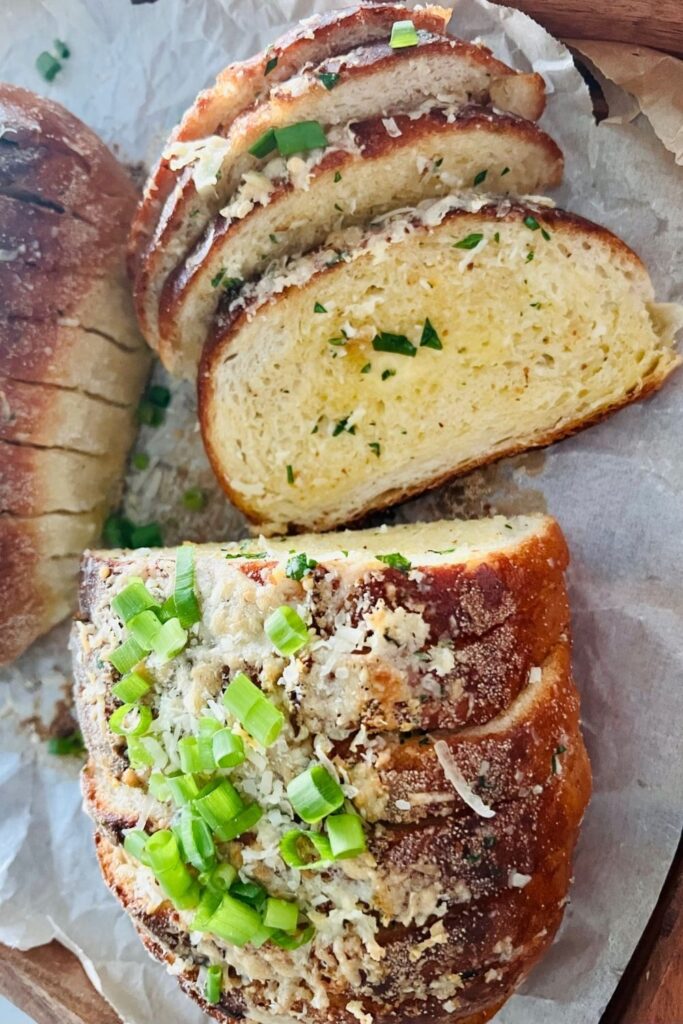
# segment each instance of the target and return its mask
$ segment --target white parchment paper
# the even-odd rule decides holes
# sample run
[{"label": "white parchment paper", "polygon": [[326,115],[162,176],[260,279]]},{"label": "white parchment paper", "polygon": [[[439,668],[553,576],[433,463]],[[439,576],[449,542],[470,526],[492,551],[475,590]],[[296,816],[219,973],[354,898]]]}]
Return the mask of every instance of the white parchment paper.
[{"label": "white parchment paper", "polygon": [[[683,372],[652,399],[544,452],[506,461],[386,514],[387,521],[454,515],[548,510],[562,522],[573,556],[569,578],[573,611],[576,674],[582,692],[584,725],[595,777],[595,790],[579,846],[572,899],[558,940],[524,987],[495,1019],[505,1024],[597,1024],[654,905],[677,844],[683,819],[683,769],[680,738],[683,667],[683,463],[680,440],[683,415]],[[0,940],[26,949],[56,937],[78,954],[95,984],[129,1024],[197,1024],[205,1019],[160,967],[147,958],[127,918],[101,883],[90,838],[90,824],[81,812],[75,760],[49,757],[36,730],[20,724],[34,714],[48,722],[70,676],[63,625],[0,675]],[[133,6],[124,0],[5,0],[0,9],[0,77],[53,96],[91,124],[127,161],[152,160],[183,109],[227,61],[252,54],[299,17],[336,6],[328,0],[166,0]],[[550,99],[542,123],[566,152],[566,180],[556,200],[616,231],[643,256],[651,271],[660,300],[683,299],[679,270],[683,257],[682,173],[642,117],[630,124],[593,125],[588,94],[565,49],[525,15],[478,0],[460,0],[451,29],[466,38],[482,38],[501,59],[544,74]],[[124,508],[138,522],[161,519],[167,541],[238,536],[246,532],[243,519],[219,494],[200,446],[191,387],[172,383],[173,397],[164,428],[142,430],[137,449],[151,455],[149,469],[128,474]],[[33,67],[36,55],[56,38],[65,39],[73,53],[53,85],[45,85]],[[185,511],[179,497],[190,485],[202,487],[208,502],[202,513]]]}]

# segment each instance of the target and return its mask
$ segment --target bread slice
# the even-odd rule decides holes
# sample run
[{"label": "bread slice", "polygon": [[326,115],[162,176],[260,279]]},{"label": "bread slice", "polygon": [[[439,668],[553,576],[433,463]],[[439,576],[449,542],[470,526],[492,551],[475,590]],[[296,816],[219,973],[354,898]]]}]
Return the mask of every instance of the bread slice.
[{"label": "bread slice", "polygon": [[99,510],[102,523],[105,508],[113,504],[118,494],[126,453],[122,451],[96,456],[54,447],[46,448],[0,441],[0,513],[7,512],[20,516],[34,516],[55,512],[89,512]]},{"label": "bread slice", "polygon": [[371,230],[346,233],[336,244],[271,271],[246,289],[218,323],[212,343],[206,347],[199,378],[199,411],[205,447],[218,478],[233,501],[262,529],[331,527],[504,455],[552,442],[657,389],[680,362],[672,343],[681,310],[654,304],[651,282],[639,258],[609,231],[547,205],[446,197],[390,219]]},{"label": "bread slice", "polygon": [[[178,762],[178,740],[195,732],[198,719],[208,714],[226,720],[220,692],[238,669],[245,669],[285,714],[284,728],[272,747],[262,748],[245,737],[247,759],[229,773],[239,792],[265,808],[253,830],[219,850],[248,879],[281,898],[296,900],[317,930],[311,942],[300,950],[230,945],[209,932],[190,935],[193,912],[174,909],[149,870],[122,848],[123,835],[131,826],[154,831],[173,823],[173,807],[147,793],[148,768],[132,770],[122,743],[107,727],[115,706],[108,653],[123,635],[111,602],[132,575],[141,577],[158,599],[173,586],[174,552],[91,552],[84,561],[80,617],[72,632],[77,710],[91,756],[82,778],[85,806],[96,822],[98,856],[105,880],[127,910],[149,951],[171,968],[185,990],[203,1006],[204,964],[224,967],[223,997],[210,1011],[224,1024],[236,1019],[353,1023],[361,1013],[379,1020],[445,1020],[468,1024],[490,1018],[546,948],[560,922],[571,875],[571,855],[590,790],[590,770],[579,730],[578,699],[571,675],[566,611],[556,615],[567,553],[559,529],[547,516],[417,525],[237,544],[194,546],[195,581],[201,615],[189,647],[169,663],[146,662],[155,682],[146,701],[171,771]],[[368,852],[315,871],[290,871],[279,856],[279,840],[295,821],[284,787],[315,759],[340,780],[351,807],[363,816]],[[429,684],[434,641],[455,660],[468,643],[510,625],[524,647],[522,624],[533,622],[542,640],[519,686],[497,699],[491,692],[484,656],[469,687],[471,712],[461,715],[447,692],[433,693]],[[264,638],[264,617],[283,602],[296,609],[310,627],[310,643],[297,656],[281,658]],[[287,564],[305,551],[307,570],[301,575]]]},{"label": "bread slice", "polygon": [[[393,23],[405,17],[405,7],[401,4],[382,2],[362,2],[342,9],[315,15],[306,19],[252,58],[231,64],[218,75],[214,85],[200,93],[168,140],[165,152],[172,143],[197,140],[226,130],[235,118],[267,95],[272,87],[297,73],[307,64],[316,64],[329,57],[389,36]],[[178,172],[171,169],[168,159],[162,154],[145,187],[144,194],[131,228],[129,258],[131,277],[135,278],[142,259],[154,235],[162,209],[178,180]],[[416,27],[438,34],[444,31],[451,15],[450,9],[424,4],[410,13]]]},{"label": "bread slice", "polygon": [[[519,74],[495,59],[486,48],[429,33],[421,33],[417,46],[395,50],[386,43],[375,43],[329,59],[274,88],[266,100],[234,120],[224,140],[219,136],[193,144],[174,144],[167,153],[173,167],[188,166],[188,173],[182,178],[164,208],[155,235],[137,275],[134,288],[138,313],[146,337],[157,332],[158,301],[165,279],[186,254],[213,217],[231,200],[244,174],[262,163],[248,151],[267,130],[306,121],[317,121],[325,128],[357,119],[412,111],[424,104],[432,106],[437,98],[441,104],[494,103],[497,107],[534,119],[544,110],[544,85],[540,76]],[[340,76],[333,89],[326,88],[320,76],[332,74]]]},{"label": "bread slice", "polygon": [[194,377],[201,350],[226,282],[249,279],[284,254],[303,252],[323,243],[333,228],[364,223],[394,208],[413,205],[423,199],[461,190],[535,194],[560,185],[563,162],[561,152],[553,141],[532,122],[470,106],[450,112],[435,110],[419,115],[404,115],[353,122],[329,133],[331,148],[306,161],[271,161],[263,171],[249,174],[233,200],[210,224],[189,255],[168,278],[161,294],[159,319],[161,358],[183,375]]}]

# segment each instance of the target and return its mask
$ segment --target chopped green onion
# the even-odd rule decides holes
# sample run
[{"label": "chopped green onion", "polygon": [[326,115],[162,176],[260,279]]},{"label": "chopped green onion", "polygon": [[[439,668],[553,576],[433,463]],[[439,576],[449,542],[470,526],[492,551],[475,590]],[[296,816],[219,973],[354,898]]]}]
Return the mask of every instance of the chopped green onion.
[{"label": "chopped green onion", "polygon": [[264,132],[248,150],[250,154],[260,159],[268,155],[275,150],[277,146],[274,129],[271,128]]},{"label": "chopped green onion", "polygon": [[329,143],[322,127],[318,121],[305,121],[282,128],[274,129],[274,138],[280,155],[286,157],[298,153],[312,150],[318,148],[325,148]]},{"label": "chopped green onion", "polygon": [[317,567],[317,561],[308,557],[305,553],[298,553],[289,558],[286,565],[285,573],[287,577],[298,581],[302,580],[303,576],[310,572]]},{"label": "chopped green onion", "polygon": [[185,806],[180,815],[175,830],[184,858],[199,871],[208,871],[214,866],[216,858],[215,848],[210,829],[205,821],[193,814],[189,806]]},{"label": "chopped green onion", "polygon": [[208,923],[207,931],[239,947],[246,945],[259,931],[261,927],[260,915],[252,908],[228,893],[222,899],[220,904]]},{"label": "chopped green onion", "polygon": [[220,722],[212,717],[207,716],[201,718],[199,721],[199,735],[205,737],[211,737],[223,728]]},{"label": "chopped green onion", "polygon": [[337,782],[322,765],[315,764],[289,782],[287,789],[287,795],[296,813],[305,821],[309,823],[317,822],[340,807],[344,801],[343,791]]},{"label": "chopped green onion", "polygon": [[229,889],[231,895],[252,907],[257,911],[261,912],[267,901],[267,893],[265,889],[257,883],[250,881],[245,881],[238,878]]},{"label": "chopped green onion", "polygon": [[152,712],[149,707],[130,704],[123,704],[113,712],[109,719],[109,729],[117,735],[130,736],[141,736],[147,731],[152,721]]},{"label": "chopped green onion", "polygon": [[391,48],[395,49],[416,46],[418,43],[418,36],[414,23],[410,20],[395,21],[392,26],[391,35],[389,44]]},{"label": "chopped green onion", "polygon": [[168,802],[171,798],[171,790],[168,779],[160,772],[151,773],[148,783],[148,791],[153,797],[161,802]]},{"label": "chopped green onion", "polygon": [[199,796],[200,789],[193,775],[185,774],[168,775],[168,786],[171,797],[177,806],[182,806]]},{"label": "chopped green onion", "polygon": [[267,927],[274,928],[286,932],[292,932],[296,931],[299,917],[299,907],[294,903],[280,899],[270,897],[266,900],[263,924]]},{"label": "chopped green onion", "polygon": [[252,560],[260,560],[266,558],[266,552],[250,551],[241,551],[234,553],[228,552],[224,553],[225,559],[234,559],[241,558]]},{"label": "chopped green onion", "polygon": [[143,658],[147,652],[137,642],[133,637],[129,637],[126,641],[109,655],[106,658],[114,667],[119,673],[123,675],[132,670]]},{"label": "chopped green onion", "polygon": [[183,545],[176,550],[176,563],[175,574],[174,599],[177,615],[180,624],[185,630],[202,619],[197,598],[195,585],[194,550],[191,545]]},{"label": "chopped green onion", "polygon": [[197,487],[193,487],[184,492],[182,498],[182,502],[185,508],[192,511],[200,511],[206,506],[206,497],[203,491]]},{"label": "chopped green onion", "polygon": [[157,616],[162,624],[168,621],[172,618],[177,618],[177,612],[174,597],[171,595],[161,605],[156,612]]},{"label": "chopped green onion", "polygon": [[477,173],[473,181],[473,186],[475,187],[481,184],[486,180],[487,175],[487,171],[486,169]]},{"label": "chopped green onion", "polygon": [[147,842],[145,852],[152,870],[165,891],[177,907],[184,908],[195,905],[199,899],[199,889],[193,877],[181,860],[177,839],[170,830],[160,830],[152,835]]},{"label": "chopped green onion", "polygon": [[216,768],[210,745],[201,745],[197,737],[191,736],[185,736],[178,741],[178,749],[182,771],[187,774],[200,773],[209,774]]},{"label": "chopped green onion", "polygon": [[276,933],[274,929],[265,927],[263,924],[258,932],[251,939],[250,944],[253,948],[258,949],[266,942],[270,940]]},{"label": "chopped green onion", "polygon": [[158,603],[140,580],[132,580],[112,601],[112,608],[123,622],[127,623],[141,611],[145,611],[159,607]]},{"label": "chopped green onion", "polygon": [[[221,998],[223,982],[223,968],[219,965],[211,965],[207,969],[203,993],[206,1001],[209,1005],[215,1005],[219,1003]],[[267,64],[265,73],[268,74],[269,69]],[[273,59],[277,64],[277,58]]]},{"label": "chopped green onion", "polygon": [[198,812],[211,828],[215,830],[226,824],[243,809],[244,805],[238,792],[226,778],[211,783],[201,791],[199,797],[195,799],[194,806]]},{"label": "chopped green onion", "polygon": [[274,611],[265,621],[265,631],[273,645],[279,653],[285,656],[293,655],[307,644],[310,639],[309,633],[305,623],[294,609],[287,605],[283,605]]},{"label": "chopped green onion", "polygon": [[[268,699],[262,692],[245,674],[239,672],[226,689],[222,702],[240,722],[247,732],[262,745],[267,747],[274,743],[281,731],[284,723],[284,716]],[[268,619],[265,626],[268,633]]]},{"label": "chopped green onion", "polygon": [[533,231],[540,229],[540,225],[536,218],[530,215],[529,215],[524,218],[523,222],[526,227]]},{"label": "chopped green onion", "polygon": [[332,72],[322,72],[317,75],[321,82],[328,91],[331,91],[337,84],[340,78],[340,74]]},{"label": "chopped green onion", "polygon": [[268,75],[274,70],[278,63],[278,58],[279,57],[275,56],[268,59],[265,66],[264,71],[264,76]]},{"label": "chopped green onion", "polygon": [[47,51],[43,51],[39,55],[35,63],[37,69],[44,79],[49,82],[53,81],[57,74],[62,68],[62,63]]},{"label": "chopped green onion", "polygon": [[154,753],[149,749],[145,743],[145,737],[130,735],[127,739],[127,754],[130,765],[133,769],[144,769],[154,765]]},{"label": "chopped green onion", "polygon": [[411,562],[400,553],[399,552],[382,555],[377,555],[376,559],[392,568],[396,569],[402,572],[409,572],[412,567]]},{"label": "chopped green onion", "polygon": [[162,625],[159,621],[158,617],[149,609],[136,613],[127,622],[127,626],[130,633],[133,638],[145,652],[149,652],[156,647],[157,638],[162,629]]},{"label": "chopped green onion", "polygon": [[59,756],[77,755],[81,755],[85,752],[85,748],[81,731],[77,729],[68,735],[64,736],[51,737],[48,741],[47,746],[48,753]]},{"label": "chopped green onion", "polygon": [[145,547],[159,547],[163,546],[163,539],[160,526],[155,522],[133,527],[131,533],[129,546],[135,549]]},{"label": "chopped green onion", "polygon": [[148,860],[146,852],[146,845],[149,838],[148,834],[142,829],[133,829],[126,832],[123,844],[125,852],[139,861],[144,864],[148,864]]},{"label": "chopped green onion", "polygon": [[121,680],[112,687],[112,693],[120,700],[125,703],[134,704],[150,690],[150,683],[139,672],[133,671],[124,676]]},{"label": "chopped green onion", "polygon": [[206,931],[210,920],[220,904],[222,899],[222,893],[212,888],[206,888],[203,891],[194,917],[189,926],[189,931]]},{"label": "chopped green onion", "polygon": [[388,352],[412,357],[416,356],[417,348],[406,336],[385,332],[381,332],[375,336],[372,342],[373,349],[376,351]]},{"label": "chopped green onion", "polygon": [[178,618],[171,618],[162,625],[155,640],[154,647],[155,652],[165,661],[171,660],[184,649],[187,644],[188,638],[187,632],[182,628]]},{"label": "chopped green onion", "polygon": [[453,247],[466,250],[471,250],[477,247],[483,238],[483,233],[472,233],[455,243]]},{"label": "chopped green onion", "polygon": [[229,821],[220,827],[216,833],[219,839],[223,842],[229,842],[253,828],[261,818],[264,812],[262,808],[256,803],[252,803],[247,806]]},{"label": "chopped green onion", "polygon": [[277,933],[271,936],[271,941],[281,948],[288,950],[294,950],[309,942],[313,937],[315,930],[313,925],[308,925],[306,928],[294,934],[281,933]]},{"label": "chopped green onion", "polygon": [[287,865],[302,870],[308,870],[317,869],[330,863],[333,859],[330,843],[326,836],[316,832],[294,829],[287,832],[280,841],[279,848],[282,858]]},{"label": "chopped green onion", "polygon": [[326,819],[325,826],[330,842],[332,853],[335,859],[342,859],[355,857],[367,850],[362,819],[356,814],[341,813],[332,815]]},{"label": "chopped green onion", "polygon": [[420,341],[420,347],[427,347],[437,350],[441,350],[443,347],[440,337],[428,318],[426,318],[424,324]]},{"label": "chopped green onion", "polygon": [[131,461],[134,468],[138,470],[144,470],[149,467],[150,459],[149,454],[142,452],[138,452],[133,454]]},{"label": "chopped green onion", "polygon": [[237,877],[237,871],[229,862],[221,862],[211,871],[207,874],[200,875],[200,882],[213,892],[223,893],[228,891],[235,881]]},{"label": "chopped green onion", "polygon": [[244,744],[241,737],[233,733],[229,728],[219,729],[212,738],[212,749],[216,765],[220,768],[231,768],[243,763],[245,759]]}]

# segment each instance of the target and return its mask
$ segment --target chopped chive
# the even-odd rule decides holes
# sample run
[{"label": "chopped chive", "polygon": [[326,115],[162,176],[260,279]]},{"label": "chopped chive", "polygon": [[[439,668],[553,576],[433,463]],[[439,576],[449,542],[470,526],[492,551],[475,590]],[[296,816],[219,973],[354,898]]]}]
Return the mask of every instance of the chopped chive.
[{"label": "chopped chive", "polygon": [[278,57],[274,56],[269,59],[266,63],[264,70],[264,76],[268,75],[274,70],[278,63]]},{"label": "chopped chive", "polygon": [[336,170],[334,177],[334,183],[337,183],[342,180],[342,176],[340,172]]},{"label": "chopped chive", "polygon": [[332,90],[337,84],[340,77],[340,73],[327,72],[323,72],[318,75],[318,77],[324,86],[328,91]]},{"label": "chopped chive", "polygon": [[370,442],[368,446],[374,454],[378,457],[380,457],[381,451],[381,447],[379,442]]},{"label": "chopped chive", "polygon": [[277,146],[274,129],[270,128],[259,137],[253,145],[249,148],[248,152],[252,155],[258,158],[263,158],[268,155],[277,148]]},{"label": "chopped chive", "polygon": [[133,454],[131,461],[134,468],[138,470],[143,470],[149,467],[150,458],[148,454],[143,452],[138,452]]},{"label": "chopped chive", "polygon": [[420,347],[426,347],[437,350],[441,350],[443,346],[439,336],[428,318],[426,318],[424,324],[420,342]]},{"label": "chopped chive", "polygon": [[500,173],[500,177],[507,175],[510,171],[510,169],[507,165]]},{"label": "chopped chive", "polygon": [[541,234],[545,241],[550,241],[551,237],[550,233],[544,228],[541,229]]},{"label": "chopped chive", "polygon": [[394,369],[386,369],[382,372],[381,377],[382,381],[384,381],[395,375],[397,371]]},{"label": "chopped chive", "polygon": [[193,487],[184,492],[182,498],[182,502],[185,508],[192,511],[200,511],[206,506],[206,497],[203,491],[197,487]]},{"label": "chopped chive", "polygon": [[85,751],[85,747],[81,731],[77,729],[70,734],[63,736],[52,737],[48,740],[47,749],[50,754],[58,756],[81,756]]},{"label": "chopped chive", "polygon": [[295,474],[292,465],[288,464],[286,467],[286,475],[288,484],[293,485],[295,481]]},{"label": "chopped chive", "polygon": [[355,425],[348,427],[348,421],[351,414],[350,414],[336,422],[332,432],[333,437],[339,436],[342,432],[347,432],[354,435],[356,431]]},{"label": "chopped chive", "polygon": [[62,68],[62,63],[47,51],[42,51],[36,60],[35,65],[38,71],[47,82],[52,82],[58,73]]},{"label": "chopped chive", "polygon": [[473,186],[475,187],[481,184],[486,180],[487,175],[487,171],[486,169],[477,173],[473,181]]},{"label": "chopped chive", "polygon": [[466,250],[472,250],[483,240],[483,234],[479,233],[472,233],[455,243],[453,247]]},{"label": "chopped chive", "polygon": [[394,334],[386,332],[381,332],[375,336],[372,342],[373,349],[376,351],[388,352],[412,357],[416,356],[417,348],[405,335]]},{"label": "chopped chive", "polygon": [[398,552],[376,556],[377,560],[389,566],[402,572],[409,572],[412,567],[410,561]]},{"label": "chopped chive", "polygon": [[540,226],[539,222],[537,221],[535,217],[529,215],[524,218],[523,222],[526,227],[534,231],[539,230]]},{"label": "chopped chive", "polygon": [[314,313],[327,313],[327,309],[319,302],[316,301],[314,305]]},{"label": "chopped chive", "polygon": [[329,143],[322,127],[318,121],[305,121],[282,128],[273,130],[274,143],[282,156],[288,156],[318,148],[325,148]]},{"label": "chopped chive", "polygon": [[[223,971],[221,965],[212,965],[207,968],[206,977],[204,987],[204,997],[207,1003],[214,1006],[220,1002],[223,982]],[[266,75],[268,72],[268,65],[266,65]],[[275,58],[275,63],[277,63],[277,58]]]},{"label": "chopped chive", "polygon": [[404,48],[414,46],[418,44],[418,36],[414,24],[410,19],[393,22],[389,44],[392,49]]}]

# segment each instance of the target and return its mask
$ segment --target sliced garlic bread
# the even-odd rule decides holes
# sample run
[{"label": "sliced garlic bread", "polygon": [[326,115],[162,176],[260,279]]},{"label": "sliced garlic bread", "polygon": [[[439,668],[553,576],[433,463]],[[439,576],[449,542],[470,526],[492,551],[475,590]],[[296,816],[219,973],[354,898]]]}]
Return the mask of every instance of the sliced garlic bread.
[{"label": "sliced garlic bread", "polygon": [[474,199],[447,196],[369,230],[350,229],[332,246],[272,270],[246,289],[218,322],[212,343],[206,346],[199,378],[199,410],[205,446],[217,476],[234,502],[265,529],[328,527],[351,519],[501,456],[551,442],[658,388],[680,361],[672,340],[681,310],[654,304],[651,282],[638,256],[607,230],[549,206]]},{"label": "sliced garlic bread", "polygon": [[423,199],[465,189],[535,195],[561,183],[563,156],[554,142],[532,122],[472,107],[450,112],[435,110],[419,115],[401,115],[352,123],[327,132],[331,147],[305,158],[273,159],[260,171],[247,172],[231,203],[211,222],[192,250],[165,282],[160,301],[161,357],[167,365],[174,363],[181,374],[194,377],[203,342],[209,333],[211,321],[225,288],[248,279],[284,254],[302,252],[322,243],[333,228],[369,221],[391,209],[413,205]]},{"label": "sliced garlic bread", "polygon": [[[217,213],[232,199],[244,173],[259,167],[264,159],[249,152],[272,130],[314,122],[317,131],[358,119],[410,111],[437,100],[446,105],[492,102],[501,109],[536,119],[544,106],[544,88],[541,76],[518,73],[495,59],[487,49],[458,40],[421,32],[416,46],[394,50],[386,43],[375,43],[329,59],[275,87],[266,100],[234,120],[225,138],[214,136],[194,144],[173,144],[166,154],[172,168],[189,167],[162,211],[155,235],[133,284],[137,306],[146,335],[158,333],[158,301],[164,282]],[[334,88],[325,85],[325,76],[334,76]],[[311,150],[310,141],[301,146]]]}]

